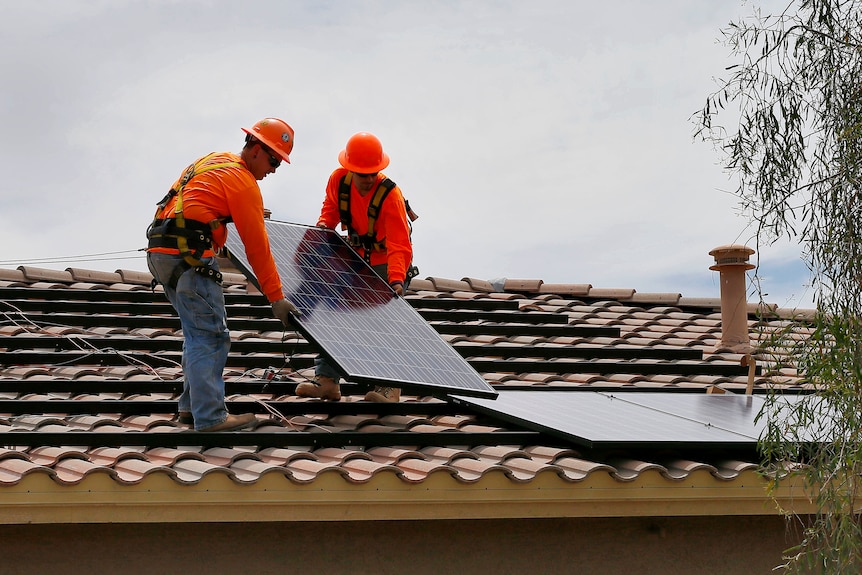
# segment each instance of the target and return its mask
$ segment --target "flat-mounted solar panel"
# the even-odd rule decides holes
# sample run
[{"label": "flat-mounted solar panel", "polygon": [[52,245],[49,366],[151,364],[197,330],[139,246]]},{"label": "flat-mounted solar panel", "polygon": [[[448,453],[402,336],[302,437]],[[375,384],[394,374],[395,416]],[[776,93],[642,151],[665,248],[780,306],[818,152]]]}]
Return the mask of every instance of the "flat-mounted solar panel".
[{"label": "flat-mounted solar panel", "polygon": [[732,394],[688,394],[645,392],[625,392],[619,393],[591,392],[503,391],[493,402],[479,398],[453,397],[454,401],[505,421],[571,441],[589,448],[650,447],[755,447],[766,423],[754,420],[765,403],[763,397]]},{"label": "flat-mounted solar panel", "polygon": [[[408,303],[398,296],[345,242],[335,231],[270,220],[266,224],[272,251],[282,282],[285,295],[303,314],[294,320],[298,331],[321,348],[321,352],[353,382],[389,386],[393,384],[430,390],[434,394],[458,393],[468,396],[493,398],[498,394]],[[227,246],[230,258],[252,283],[257,283],[236,228],[230,223]]]}]

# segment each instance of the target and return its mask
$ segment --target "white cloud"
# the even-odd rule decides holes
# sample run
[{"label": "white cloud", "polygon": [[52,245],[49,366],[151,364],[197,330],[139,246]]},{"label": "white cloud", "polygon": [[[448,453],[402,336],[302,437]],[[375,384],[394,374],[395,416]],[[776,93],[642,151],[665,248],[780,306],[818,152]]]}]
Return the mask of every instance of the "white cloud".
[{"label": "white cloud", "polygon": [[[400,184],[421,218],[415,224],[416,253],[423,277],[538,277],[550,282],[592,283],[598,287],[632,287],[642,291],[681,291],[687,296],[716,296],[708,251],[718,245],[750,241],[714,152],[693,141],[689,116],[700,107],[726,63],[724,49],[714,44],[721,27],[750,9],[736,4],[701,1],[622,2],[609,5],[569,0],[530,2],[338,2],[261,0],[241,6],[221,0],[191,2],[70,0],[32,3],[3,1],[1,72],[3,76],[0,149],[5,159],[0,226],[0,266],[10,261],[138,249],[155,203],[187,164],[208,151],[240,149],[243,127],[268,114],[284,117],[298,132],[292,163],[261,183],[267,203],[278,218],[307,224],[316,221],[325,182],[347,137],[359,130],[375,131],[393,159],[387,174]],[[142,257],[129,261],[89,261],[74,265],[99,269],[144,268]],[[780,252],[782,266],[794,256],[792,246]],[[761,269],[768,277],[771,261],[761,259]]]}]

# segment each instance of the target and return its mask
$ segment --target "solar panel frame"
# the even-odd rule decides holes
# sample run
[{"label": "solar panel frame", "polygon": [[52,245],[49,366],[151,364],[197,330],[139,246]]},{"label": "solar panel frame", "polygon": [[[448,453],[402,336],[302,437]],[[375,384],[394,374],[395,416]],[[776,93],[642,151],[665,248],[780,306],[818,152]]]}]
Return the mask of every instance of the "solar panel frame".
[{"label": "solar panel frame", "polygon": [[[397,296],[388,284],[333,230],[267,219],[266,225],[273,254],[286,297],[300,310],[301,316],[293,318],[295,327],[304,337],[318,346],[322,354],[352,382],[375,385],[405,387],[445,396],[451,392],[473,397],[493,398],[498,394],[472,366],[437,333],[408,302]],[[253,284],[259,286],[235,226],[229,223],[226,254]]]}]

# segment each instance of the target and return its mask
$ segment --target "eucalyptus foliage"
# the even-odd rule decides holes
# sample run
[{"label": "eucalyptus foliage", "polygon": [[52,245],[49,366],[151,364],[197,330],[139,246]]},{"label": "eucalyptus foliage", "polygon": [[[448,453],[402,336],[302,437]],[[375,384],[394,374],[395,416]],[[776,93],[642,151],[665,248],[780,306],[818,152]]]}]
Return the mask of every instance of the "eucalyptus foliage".
[{"label": "eucalyptus foliage", "polygon": [[770,344],[775,346],[775,358],[791,346],[799,371],[818,392],[795,401],[773,393],[762,415],[767,421],[767,432],[760,444],[773,485],[800,477],[818,512],[812,517],[788,516],[799,529],[801,544],[787,551],[786,570],[799,572],[862,573],[862,535],[858,497],[862,472],[862,298],[862,187],[862,0],[800,0],[791,3],[780,13],[755,12],[754,16],[729,25],[722,33],[735,63],[696,117],[697,133],[722,151],[724,165],[738,180],[737,192],[743,210],[755,223],[759,245],[784,237],[798,240],[811,273],[817,309],[808,337],[800,341],[777,334],[759,352],[768,356]]}]

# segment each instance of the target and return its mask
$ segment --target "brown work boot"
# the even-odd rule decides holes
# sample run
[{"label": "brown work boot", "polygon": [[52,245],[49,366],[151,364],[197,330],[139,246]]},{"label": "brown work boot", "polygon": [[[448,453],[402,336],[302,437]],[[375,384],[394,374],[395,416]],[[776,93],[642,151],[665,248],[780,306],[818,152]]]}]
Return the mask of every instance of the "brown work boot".
[{"label": "brown work boot", "polygon": [[373,402],[399,402],[401,390],[399,388],[389,387],[381,387],[376,387],[365,395],[365,400]]},{"label": "brown work boot", "polygon": [[298,384],[295,391],[296,395],[300,397],[315,398],[332,401],[339,401],[341,398],[340,385],[332,378],[324,376],[316,376],[313,382],[306,382]]},{"label": "brown work boot", "polygon": [[178,423],[185,425],[192,425],[193,427],[194,421],[193,416],[191,412],[187,411],[179,411],[178,414],[178,420],[177,418]]},{"label": "brown work boot", "polygon": [[253,413],[246,413],[248,414],[236,415],[228,414],[226,419],[221,423],[205,428],[198,430],[199,432],[231,431],[240,430],[255,422],[256,418]]}]

